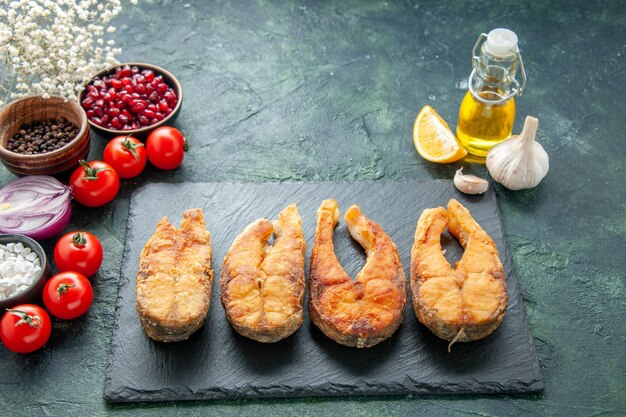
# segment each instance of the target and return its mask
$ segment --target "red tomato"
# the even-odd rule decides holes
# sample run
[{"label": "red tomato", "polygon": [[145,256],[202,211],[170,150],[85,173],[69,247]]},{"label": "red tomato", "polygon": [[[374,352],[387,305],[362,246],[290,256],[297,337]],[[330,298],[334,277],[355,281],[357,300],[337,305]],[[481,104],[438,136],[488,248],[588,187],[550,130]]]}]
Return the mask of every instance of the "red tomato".
[{"label": "red tomato", "polygon": [[7,310],[0,322],[0,337],[4,345],[10,350],[17,353],[27,353],[32,352],[42,347],[49,339],[51,332],[51,323],[49,315],[41,307],[30,304],[22,304]]},{"label": "red tomato", "polygon": [[82,160],[79,162],[81,166],[74,171],[70,178],[70,183],[76,201],[88,207],[99,207],[113,200],[119,191],[120,183],[119,178],[115,170],[107,163],[100,161],[95,161],[87,162]]},{"label": "red tomato", "polygon": [[60,319],[68,320],[76,318],[84,314],[91,306],[93,299],[93,293],[91,285],[88,279],[80,273],[67,271],[57,274],[50,278],[45,285],[42,296],[45,305],[52,315]]},{"label": "red tomato", "polygon": [[54,251],[54,261],[59,271],[76,271],[88,277],[94,275],[100,267],[103,259],[103,250],[100,242],[97,237],[90,233],[81,231],[67,233],[57,241]]},{"label": "red tomato", "polygon": [[163,126],[156,129],[150,133],[146,142],[146,148],[148,160],[155,166],[161,169],[168,170],[177,168],[182,162],[184,157],[184,153],[187,149],[187,143],[181,132],[176,128],[167,126]]},{"label": "red tomato", "polygon": [[112,139],[105,147],[103,155],[103,160],[114,168],[120,178],[130,178],[135,177],[141,173],[145,167],[147,160],[145,147],[139,140],[131,136],[119,136]]}]

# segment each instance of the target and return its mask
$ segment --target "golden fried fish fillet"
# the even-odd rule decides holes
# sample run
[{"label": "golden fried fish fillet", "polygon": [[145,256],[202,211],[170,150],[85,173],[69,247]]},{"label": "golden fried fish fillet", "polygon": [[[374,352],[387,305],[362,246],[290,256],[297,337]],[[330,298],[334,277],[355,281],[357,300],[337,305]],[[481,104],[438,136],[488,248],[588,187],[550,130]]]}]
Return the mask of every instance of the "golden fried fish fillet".
[{"label": "golden fried fish fillet", "polygon": [[[465,342],[481,339],[489,335],[499,326],[505,315],[508,299],[506,287],[506,276],[494,242],[472,217],[467,209],[456,200],[449,200],[448,211],[441,207],[424,210],[417,224],[411,256],[411,274],[410,278],[413,306],[418,319],[438,336],[453,343],[458,341]],[[446,227],[459,240],[465,251],[460,261],[452,268],[443,255],[440,238]]]},{"label": "golden fried fish fillet", "polygon": [[[280,213],[278,221],[273,223],[265,219],[261,219],[251,224],[236,238],[224,260],[220,281],[221,299],[228,319],[233,328],[241,335],[260,342],[275,342],[289,336],[299,328],[303,321],[304,271],[306,244],[303,234],[301,221],[296,204],[291,204]],[[273,233],[275,237],[273,246],[268,245],[268,241]]]},{"label": "golden fried fish fillet", "polygon": [[317,223],[315,243],[312,252],[310,264],[310,286],[309,303],[311,317],[316,326],[326,335],[340,344],[356,347],[370,347],[390,337],[400,325],[404,315],[406,300],[406,279],[397,249],[389,237],[379,225],[366,218],[355,204],[349,208],[344,217],[353,238],[358,241],[365,250],[367,255],[366,263],[353,281],[341,267],[334,251],[333,238],[333,231],[339,219],[339,212],[337,202],[333,200],[324,200],[317,213]]},{"label": "golden fried fish fillet", "polygon": [[136,306],[143,329],[148,336],[156,341],[169,342],[178,341],[186,339],[204,324],[209,308],[212,287],[213,273],[211,267],[212,249],[209,232],[205,228],[203,213],[200,209],[192,209],[184,212],[180,229],[176,229],[165,216],[157,225],[156,230],[145,246],[140,256],[139,270],[136,281]]}]

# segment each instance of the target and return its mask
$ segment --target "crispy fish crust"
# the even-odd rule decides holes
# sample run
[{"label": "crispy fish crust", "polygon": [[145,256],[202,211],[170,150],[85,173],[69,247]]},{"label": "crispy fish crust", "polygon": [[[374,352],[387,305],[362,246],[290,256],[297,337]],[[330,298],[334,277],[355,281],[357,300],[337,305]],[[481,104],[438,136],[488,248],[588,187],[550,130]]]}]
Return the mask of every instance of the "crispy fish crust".
[{"label": "crispy fish crust", "polygon": [[[505,316],[508,300],[506,285],[506,276],[494,242],[472,217],[467,209],[456,200],[449,200],[447,213],[443,207],[423,210],[417,225],[411,256],[411,273],[410,280],[413,304],[417,318],[440,338],[451,341],[467,342],[485,338],[497,328]],[[465,251],[460,261],[452,268],[443,255],[440,238],[446,227],[459,240]]]},{"label": "crispy fish crust", "polygon": [[186,339],[204,324],[209,308],[213,276],[211,265],[212,252],[210,233],[206,230],[202,210],[192,209],[184,212],[180,229],[176,229],[165,216],[157,225],[156,230],[145,246],[140,256],[139,269],[136,280],[136,306],[142,326],[147,336],[157,341],[168,342],[178,341]]},{"label": "crispy fish crust", "polygon": [[356,347],[370,347],[391,336],[399,326],[403,319],[406,301],[406,279],[397,249],[389,237],[379,225],[367,219],[356,205],[349,208],[344,217],[353,238],[358,241],[367,253],[366,263],[353,281],[344,271],[335,255],[333,241],[333,231],[339,219],[339,212],[337,202],[333,200],[324,200],[318,211],[315,243],[312,252],[310,264],[310,282],[309,307],[312,320],[323,333],[340,344]]},{"label": "crispy fish crust", "polygon": [[[241,335],[260,342],[275,342],[289,336],[299,328],[303,321],[304,271],[306,243],[303,235],[301,221],[296,205],[292,204],[283,210],[274,224],[263,218],[251,224],[236,238],[224,260],[220,282],[221,300],[231,326]],[[270,246],[267,242],[274,232],[275,236],[274,246]]]}]

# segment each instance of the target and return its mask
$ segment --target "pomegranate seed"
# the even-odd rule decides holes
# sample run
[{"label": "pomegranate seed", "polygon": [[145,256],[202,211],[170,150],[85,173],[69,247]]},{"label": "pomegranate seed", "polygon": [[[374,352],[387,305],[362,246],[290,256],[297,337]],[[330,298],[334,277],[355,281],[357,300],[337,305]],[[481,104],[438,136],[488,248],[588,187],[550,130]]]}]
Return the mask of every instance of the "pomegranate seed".
[{"label": "pomegranate seed", "polygon": [[123,84],[119,79],[112,79],[111,82],[112,87],[116,88],[114,89],[118,89],[122,88]]},{"label": "pomegranate seed", "polygon": [[165,96],[165,99],[169,107],[172,108],[174,107],[177,101],[176,97],[169,95],[170,96]]},{"label": "pomegranate seed", "polygon": [[95,112],[92,110],[87,110],[86,114],[89,119],[93,118],[95,116]]},{"label": "pomegranate seed", "polygon": [[165,117],[165,115],[164,114],[160,112],[156,112],[155,114],[155,118],[160,121],[164,119]]},{"label": "pomegranate seed", "polygon": [[103,124],[107,124],[109,121],[109,116],[105,114],[101,118],[101,120]]},{"label": "pomegranate seed", "polygon": [[149,97],[149,100],[153,102],[157,102],[158,101],[160,97],[157,91],[155,91],[151,93]]},{"label": "pomegranate seed", "polygon": [[101,126],[102,125],[102,121],[101,119],[97,117],[94,117],[90,120],[94,123]]},{"label": "pomegranate seed", "polygon": [[121,113],[118,118],[121,123],[127,124],[129,121],[129,117],[124,114],[123,115],[123,111],[122,110],[122,115]]},{"label": "pomegranate seed", "polygon": [[94,106],[102,108],[103,106],[104,108],[104,103],[103,99],[99,99],[94,102]]},{"label": "pomegranate seed", "polygon": [[98,79],[94,81],[92,85],[93,85],[94,88],[103,87],[105,84],[103,80]]},{"label": "pomegranate seed", "polygon": [[115,78],[118,79],[122,77],[122,69],[121,67],[117,67],[115,70]]},{"label": "pomegranate seed", "polygon": [[119,108],[115,107],[113,107],[108,110],[108,114],[112,117],[116,117],[120,115],[120,111]]},{"label": "pomegranate seed", "polygon": [[135,87],[134,88],[132,84],[130,84],[125,86],[125,91],[126,89],[127,93],[132,93],[130,94],[134,93]]},{"label": "pomegranate seed", "polygon": [[160,100],[158,104],[159,110],[160,110],[165,113],[169,112],[170,109],[169,108],[167,102],[163,99],[161,100]]},{"label": "pomegranate seed", "polygon": [[136,74],[139,73],[139,68],[137,66],[133,66],[131,69],[132,74]]},{"label": "pomegranate seed", "polygon": [[82,106],[85,108],[89,108],[93,105],[94,101],[92,97],[88,96],[82,101]]},{"label": "pomegranate seed", "polygon": [[154,118],[155,116],[155,112],[147,109],[143,112],[143,116],[144,115],[149,118]]},{"label": "pomegranate seed", "polygon": [[140,127],[138,123],[136,122],[132,122],[132,123],[129,127],[133,129],[138,129]]},{"label": "pomegranate seed", "polygon": [[145,115],[144,117],[143,115],[139,117],[139,123],[144,126],[147,126],[149,124],[149,120]]},{"label": "pomegranate seed", "polygon": [[99,107],[93,107],[93,110],[96,116],[101,118],[104,113],[104,111]]},{"label": "pomegranate seed", "polygon": [[137,93],[144,94],[146,92],[146,88],[144,84],[139,84],[135,86],[135,90]]},{"label": "pomegranate seed", "polygon": [[124,77],[129,77],[132,75],[132,71],[129,65],[125,65],[122,67],[121,76]]},{"label": "pomegranate seed", "polygon": [[154,118],[153,117],[150,121],[150,125],[153,125],[159,122],[158,119]]},{"label": "pomegranate seed", "polygon": [[116,129],[120,129],[122,126],[122,124],[119,119],[115,117],[111,119],[111,126],[112,126]]},{"label": "pomegranate seed", "polygon": [[146,92],[149,94],[156,90],[155,89],[154,85],[151,83],[146,83],[145,86]]},{"label": "pomegranate seed", "polygon": [[130,125],[126,124],[125,124],[122,129],[123,130],[131,130],[132,127]]},{"label": "pomegranate seed", "polygon": [[103,95],[103,101],[106,103],[111,103],[113,101],[113,97],[108,93],[107,93]]},{"label": "pomegranate seed", "polygon": [[137,103],[132,107],[132,111],[135,113],[139,114],[143,112],[147,108],[141,103]]},{"label": "pomegranate seed", "polygon": [[131,117],[132,119],[132,116],[130,112],[126,109],[122,109],[121,112],[121,114],[125,116],[130,119]]},{"label": "pomegranate seed", "polygon": [[164,83],[159,83],[157,87],[157,91],[162,94],[166,92],[167,91],[169,87]]},{"label": "pomegranate seed", "polygon": [[123,85],[127,86],[131,84],[132,84],[132,82],[131,78],[127,77],[125,77],[121,79],[121,81],[123,84]]},{"label": "pomegranate seed", "polygon": [[155,76],[154,72],[150,70],[144,70],[142,73],[144,77],[145,80],[149,82],[153,81]]},{"label": "pomegranate seed", "polygon": [[152,104],[148,104],[147,109],[154,112],[158,111],[158,107],[154,104],[150,103]]}]

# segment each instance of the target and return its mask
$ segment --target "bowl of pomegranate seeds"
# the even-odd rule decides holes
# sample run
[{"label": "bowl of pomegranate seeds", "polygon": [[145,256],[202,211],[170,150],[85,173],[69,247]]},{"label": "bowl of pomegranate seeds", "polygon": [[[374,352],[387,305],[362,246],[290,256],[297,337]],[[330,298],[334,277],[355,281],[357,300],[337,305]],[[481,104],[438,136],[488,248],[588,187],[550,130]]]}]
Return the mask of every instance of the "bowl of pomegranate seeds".
[{"label": "bowl of pomegranate seeds", "polygon": [[89,122],[96,130],[113,135],[128,134],[140,135],[146,134],[155,128],[164,124],[170,124],[178,114],[182,101],[182,88],[177,79],[170,73],[164,69],[154,65],[142,63],[127,63],[117,65],[96,74],[79,95],[78,99],[86,113]]}]

